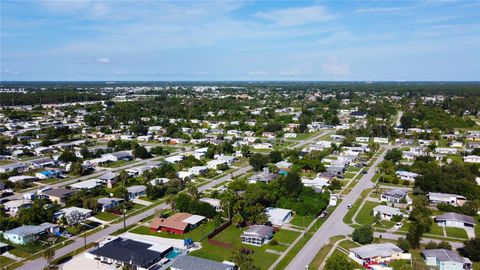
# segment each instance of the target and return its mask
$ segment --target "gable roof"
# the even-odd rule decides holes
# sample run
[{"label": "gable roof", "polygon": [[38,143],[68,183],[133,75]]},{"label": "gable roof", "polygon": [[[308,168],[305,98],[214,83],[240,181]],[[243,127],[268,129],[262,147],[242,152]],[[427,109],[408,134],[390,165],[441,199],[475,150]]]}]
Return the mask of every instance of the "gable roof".
[{"label": "gable roof", "polygon": [[403,250],[397,246],[391,243],[381,243],[379,244],[372,244],[366,245],[359,247],[350,249],[350,251],[356,254],[362,258],[363,259],[371,258],[380,256],[383,257],[388,257],[395,254],[402,253],[403,253]]},{"label": "gable roof", "polygon": [[184,270],[226,270],[234,268],[230,265],[202,258],[185,255],[186,256],[181,256],[177,258],[171,266],[172,268]]}]

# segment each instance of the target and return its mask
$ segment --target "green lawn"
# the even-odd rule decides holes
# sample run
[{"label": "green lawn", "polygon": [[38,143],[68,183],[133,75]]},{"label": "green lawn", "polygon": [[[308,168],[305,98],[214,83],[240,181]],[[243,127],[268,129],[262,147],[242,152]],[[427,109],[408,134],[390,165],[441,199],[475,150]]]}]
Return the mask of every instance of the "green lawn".
[{"label": "green lawn", "polygon": [[133,233],[162,237],[166,238],[183,239],[191,238],[194,241],[200,241],[204,238],[211,232],[212,232],[215,227],[214,221],[210,221],[203,224],[189,232],[185,234],[181,235],[173,234],[165,232],[157,232],[151,231],[149,227],[145,226],[141,226],[134,229],[129,232]]},{"label": "green lawn", "polygon": [[442,236],[444,236],[443,230],[444,229],[436,224],[433,224],[431,227],[431,229],[429,233],[430,234]]},{"label": "green lawn", "polygon": [[0,266],[3,266],[14,262],[16,261],[9,258],[4,256],[0,256]]},{"label": "green lawn", "polygon": [[[249,245],[245,245],[241,243],[240,236],[246,228],[239,229],[232,225],[227,228],[215,237],[214,240],[222,241],[223,242],[232,244],[236,249],[244,247],[253,251],[253,254],[250,255],[254,261],[256,265],[262,269],[267,269],[277,259],[278,255],[265,252],[266,249],[276,249],[267,244],[260,247]],[[217,261],[221,261],[230,259],[231,254],[232,250],[215,246],[208,243],[206,239],[202,243],[202,247],[200,250],[192,251],[189,255],[200,257]]]},{"label": "green lawn", "polygon": [[299,232],[287,230],[280,230],[279,232],[275,233],[274,238],[272,239],[274,239],[280,243],[284,243],[289,244],[293,242],[300,234]]},{"label": "green lawn", "polygon": [[355,177],[356,173],[350,172],[348,172],[344,174],[344,177],[347,179],[351,179]]},{"label": "green lawn", "polygon": [[119,217],[119,216],[116,215],[108,212],[99,212],[95,214],[94,217],[104,221],[111,221]]},{"label": "green lawn", "polygon": [[352,248],[359,247],[360,245],[353,241],[349,240],[344,240],[340,242],[339,243],[338,245],[343,248],[347,250],[350,250]]},{"label": "green lawn", "polygon": [[356,217],[356,222],[363,225],[372,225],[374,222],[374,217],[372,213],[372,209],[378,205],[380,205],[380,203],[370,201],[366,201],[361,209],[358,213]]},{"label": "green lawn", "polygon": [[110,168],[115,168],[120,167],[125,165],[130,162],[128,161],[122,160],[118,160],[120,161],[111,162],[103,166],[103,167]]},{"label": "green lawn", "polygon": [[447,227],[445,228],[447,236],[450,237],[460,238],[467,239],[468,237],[468,236],[465,230],[461,228],[449,227]]},{"label": "green lawn", "polygon": [[306,227],[316,218],[312,216],[308,216],[294,215],[294,217],[290,222],[291,225],[302,227]]},{"label": "green lawn", "polygon": [[408,260],[397,260],[390,263],[389,262],[389,266],[393,268],[395,270],[413,270],[413,268],[410,261]]}]

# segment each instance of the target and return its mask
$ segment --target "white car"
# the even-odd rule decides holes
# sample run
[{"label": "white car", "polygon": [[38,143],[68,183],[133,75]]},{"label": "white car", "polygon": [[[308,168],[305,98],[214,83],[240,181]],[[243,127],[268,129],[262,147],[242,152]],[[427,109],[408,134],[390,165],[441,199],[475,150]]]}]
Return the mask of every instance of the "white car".
[{"label": "white car", "polygon": [[401,228],[403,225],[403,223],[401,222],[397,222],[394,227],[396,228],[394,229],[398,229],[397,230]]}]

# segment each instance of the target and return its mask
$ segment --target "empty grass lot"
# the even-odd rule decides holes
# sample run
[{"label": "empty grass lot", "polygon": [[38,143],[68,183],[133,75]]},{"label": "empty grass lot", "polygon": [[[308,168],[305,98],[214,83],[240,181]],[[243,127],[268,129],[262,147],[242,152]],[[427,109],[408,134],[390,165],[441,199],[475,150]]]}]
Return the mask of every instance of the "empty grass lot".
[{"label": "empty grass lot", "polygon": [[302,227],[307,227],[315,218],[312,216],[307,216],[295,215],[293,219],[290,222],[290,224],[295,226]]},{"label": "empty grass lot", "polygon": [[465,230],[461,228],[449,227],[447,227],[445,228],[447,236],[450,237],[460,238],[467,239],[468,237],[468,236]]},{"label": "empty grass lot", "polygon": [[119,217],[121,217],[114,214],[107,212],[99,212],[95,214],[94,217],[104,221],[111,221]]},{"label": "empty grass lot", "polygon": [[366,201],[356,217],[356,222],[363,225],[371,225],[374,223],[373,208],[381,204],[379,203],[370,201]]}]

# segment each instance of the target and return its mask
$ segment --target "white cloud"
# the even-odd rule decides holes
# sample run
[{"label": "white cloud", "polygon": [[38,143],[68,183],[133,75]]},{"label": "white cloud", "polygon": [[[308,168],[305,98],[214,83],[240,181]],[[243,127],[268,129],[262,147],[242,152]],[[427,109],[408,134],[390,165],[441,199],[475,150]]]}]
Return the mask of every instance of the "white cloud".
[{"label": "white cloud", "polygon": [[291,8],[283,9],[279,9],[266,12],[260,12],[256,14],[256,17],[262,19],[274,22],[277,26],[296,26],[305,24],[322,22],[331,20],[337,17],[329,13],[325,7],[321,6],[313,6],[311,7]]},{"label": "white cloud", "polygon": [[340,62],[336,57],[329,57],[327,61],[321,65],[324,72],[325,72],[331,75],[340,76],[344,76],[349,74],[350,68],[348,64]]},{"label": "white cloud", "polygon": [[109,58],[103,57],[101,59],[100,57],[97,61],[97,63],[102,64],[110,64],[111,62]]},{"label": "white cloud", "polygon": [[356,10],[357,13],[361,13],[378,12],[387,12],[398,11],[406,9],[406,7],[399,6],[397,7],[387,7],[369,8],[361,8]]}]

